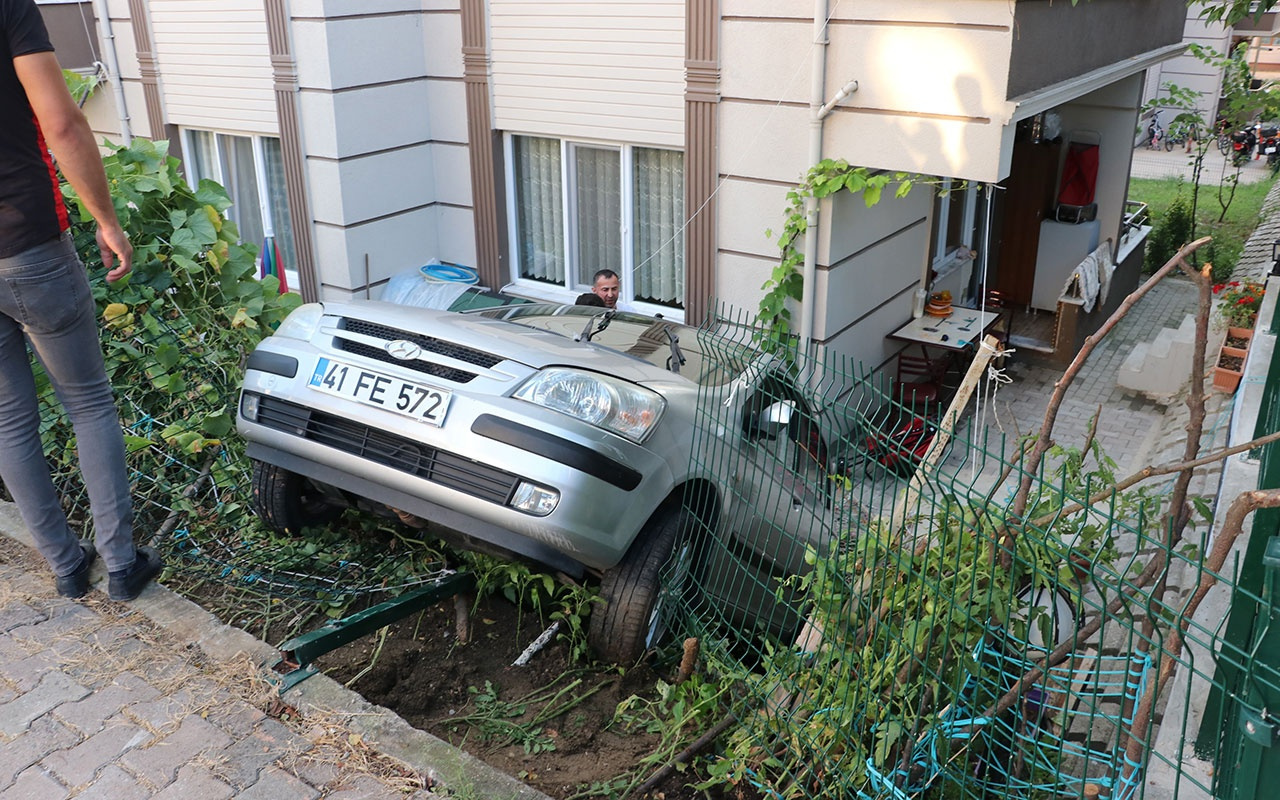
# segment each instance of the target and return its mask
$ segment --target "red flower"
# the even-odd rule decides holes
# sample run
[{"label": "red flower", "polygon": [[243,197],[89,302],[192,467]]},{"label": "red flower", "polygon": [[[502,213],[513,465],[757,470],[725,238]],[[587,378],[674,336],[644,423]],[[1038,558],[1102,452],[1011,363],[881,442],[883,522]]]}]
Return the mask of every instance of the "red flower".
[{"label": "red flower", "polygon": [[1230,281],[1228,285],[1234,288],[1234,287],[1238,287],[1240,286],[1240,282],[1236,281]]},{"label": "red flower", "polygon": [[1242,305],[1246,305],[1254,303],[1254,298],[1251,296],[1244,296],[1237,301],[1237,304]]},{"label": "red flower", "polygon": [[1212,292],[1216,294],[1222,290],[1226,286],[1222,283],[1217,283],[1212,288]]}]

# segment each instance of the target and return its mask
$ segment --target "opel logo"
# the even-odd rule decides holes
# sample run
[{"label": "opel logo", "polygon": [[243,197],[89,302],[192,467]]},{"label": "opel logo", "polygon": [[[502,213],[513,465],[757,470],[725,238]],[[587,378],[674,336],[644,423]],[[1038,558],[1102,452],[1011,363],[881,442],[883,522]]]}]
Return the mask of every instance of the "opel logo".
[{"label": "opel logo", "polygon": [[401,339],[388,342],[384,347],[390,356],[399,360],[414,360],[419,358],[422,352],[421,347],[414,343],[406,340]]}]

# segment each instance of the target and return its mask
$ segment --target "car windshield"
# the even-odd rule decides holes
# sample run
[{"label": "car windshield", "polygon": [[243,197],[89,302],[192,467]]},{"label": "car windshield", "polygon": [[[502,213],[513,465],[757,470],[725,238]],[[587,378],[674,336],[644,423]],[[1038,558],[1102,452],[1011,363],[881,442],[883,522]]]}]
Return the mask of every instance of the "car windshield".
[{"label": "car windshield", "polygon": [[[467,313],[507,321],[558,334],[573,339],[590,339],[590,343],[642,359],[663,369],[668,369],[702,385],[718,386],[733,380],[758,353],[744,343],[668,320],[637,313],[622,311],[609,312],[601,307],[557,304],[522,304],[489,308]],[[683,359],[677,371],[673,361]]]}]

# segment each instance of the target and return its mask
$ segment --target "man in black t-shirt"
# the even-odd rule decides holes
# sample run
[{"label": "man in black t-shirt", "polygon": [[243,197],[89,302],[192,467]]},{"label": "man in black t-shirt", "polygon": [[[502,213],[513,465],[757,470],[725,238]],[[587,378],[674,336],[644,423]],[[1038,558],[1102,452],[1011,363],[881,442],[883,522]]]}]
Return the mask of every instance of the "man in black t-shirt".
[{"label": "man in black t-shirt", "polygon": [[135,548],[132,532],[132,511],[122,432],[101,355],[94,300],[68,231],[68,219],[50,150],[63,174],[97,223],[97,239],[110,282],[125,276],[131,268],[132,248],[115,213],[100,155],[88,123],[68,92],[35,0],[0,0],[0,480],[13,498],[39,550],[55,573],[58,593],[70,598],[86,594],[95,548],[71,534],[42,451],[36,391],[27,353],[28,344],[44,367],[75,428],[78,455],[93,514],[97,546],[109,571],[108,594],[116,600],[132,600],[161,569],[160,558],[152,548]]}]

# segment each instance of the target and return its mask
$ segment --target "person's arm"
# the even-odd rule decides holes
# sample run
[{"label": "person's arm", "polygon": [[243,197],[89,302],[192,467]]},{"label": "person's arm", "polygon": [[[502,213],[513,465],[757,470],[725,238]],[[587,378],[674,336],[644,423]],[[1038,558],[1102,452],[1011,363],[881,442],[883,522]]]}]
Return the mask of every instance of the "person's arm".
[{"label": "person's arm", "polygon": [[88,122],[67,89],[59,63],[52,52],[39,52],[15,57],[13,63],[48,146],[57,159],[59,167],[97,223],[97,237],[109,281],[116,281],[130,271],[132,260],[132,247],[118,220],[110,195],[101,157]]}]

